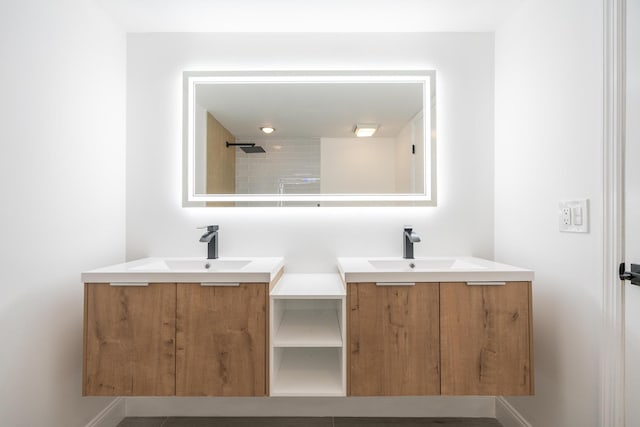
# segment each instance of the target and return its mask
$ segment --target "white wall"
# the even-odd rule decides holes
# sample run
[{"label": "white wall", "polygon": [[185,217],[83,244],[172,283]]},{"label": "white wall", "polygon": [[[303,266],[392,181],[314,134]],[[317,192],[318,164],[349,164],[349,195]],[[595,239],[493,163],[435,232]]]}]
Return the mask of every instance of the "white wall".
[{"label": "white wall", "polygon": [[0,335],[3,339],[0,354],[0,425],[15,427],[49,426],[54,427],[82,427],[112,400],[81,397],[83,289],[80,280],[80,271],[124,260],[125,59],[126,37],[92,1],[78,0],[18,0],[3,2],[0,24],[0,186],[2,205],[0,211],[0,288]]},{"label": "white wall", "polygon": [[431,138],[431,135],[424,135],[424,127],[423,112],[421,111],[409,121],[397,135],[397,139],[395,157],[395,191],[399,193],[424,193],[424,174],[426,169],[424,158],[425,138]]},{"label": "white wall", "polygon": [[207,131],[208,113],[206,109],[197,103],[195,106],[195,115],[194,138],[195,154],[197,161],[195,165],[195,189],[196,193],[202,194],[206,193],[207,181]]},{"label": "white wall", "polygon": [[[600,327],[602,296],[601,264],[602,222],[601,160],[603,59],[602,54],[602,0],[528,0],[496,33],[495,241],[495,260],[534,269],[536,273],[533,296],[536,397],[510,398],[509,402],[534,426],[557,427],[596,427],[599,423],[599,387]],[[558,200],[590,198],[590,234],[559,233],[558,228]]]},{"label": "white wall", "polygon": [[[201,233],[194,227],[207,223],[220,224],[220,256],[283,255],[286,259],[286,270],[290,272],[318,272],[335,271],[335,256],[399,256],[402,252],[402,225],[411,223],[423,239],[416,247],[416,256],[459,254],[493,258],[493,35],[484,33],[420,34],[165,34],[129,34],[127,64],[127,259],[149,256],[204,256],[206,248],[197,241]],[[438,118],[438,207],[430,208],[181,208],[181,146],[182,70],[214,70],[255,69],[433,69],[437,70]],[[128,415],[170,415],[188,412],[194,414],[232,414],[237,406],[210,400],[181,399],[167,403],[156,399],[127,399]],[[493,399],[421,399],[417,411],[424,415],[493,415]],[[333,401],[309,399],[304,413],[367,415],[377,407],[400,408],[391,401]],[[268,406],[295,415],[300,401],[288,399]],[[263,404],[241,405],[245,414],[265,414]]]},{"label": "white wall", "polygon": [[[127,189],[127,259],[149,256],[199,256],[205,254],[205,248],[198,240],[200,234],[194,227],[207,223],[220,224],[220,256],[284,255],[288,271],[335,271],[335,256],[397,256],[401,254],[402,224],[411,224],[422,237],[422,243],[416,245],[416,256],[458,254],[493,258],[493,35],[488,33],[414,34],[386,33],[352,34],[179,34],[128,34]],[[181,208],[181,146],[182,70],[214,70],[255,69],[391,69],[398,68],[433,69],[437,70],[438,118],[438,207],[432,208]]]},{"label": "white wall", "polygon": [[363,193],[395,193],[396,165],[396,138],[353,138],[321,138],[321,158],[320,162],[321,192],[326,194]]},{"label": "white wall", "polygon": [[[627,263],[640,264],[640,169],[637,164],[640,157],[640,84],[640,0],[627,0],[627,92],[626,105],[627,111],[626,146],[625,153],[627,165],[626,170],[626,231],[626,250],[625,257]],[[626,426],[635,426],[640,425],[640,406],[637,402],[640,391],[640,338],[640,287],[632,285],[627,281],[625,287],[626,365],[625,377],[626,383]]]}]

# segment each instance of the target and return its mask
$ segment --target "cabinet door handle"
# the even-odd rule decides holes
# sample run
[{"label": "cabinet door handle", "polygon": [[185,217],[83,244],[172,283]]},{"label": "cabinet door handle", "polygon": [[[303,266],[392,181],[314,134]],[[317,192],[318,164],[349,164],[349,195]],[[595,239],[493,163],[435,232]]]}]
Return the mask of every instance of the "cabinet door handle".
[{"label": "cabinet door handle", "polygon": [[415,286],[415,282],[378,282],[377,281],[376,286]]},{"label": "cabinet door handle", "polygon": [[506,282],[500,281],[471,281],[465,283],[469,286],[501,286],[506,285]]},{"label": "cabinet door handle", "polygon": [[149,283],[145,282],[112,282],[111,281],[110,286],[114,286],[125,287],[125,286],[132,287],[145,287],[149,285]]},{"label": "cabinet door handle", "polygon": [[201,286],[212,287],[237,287],[241,284],[239,283],[235,282],[204,282],[200,283]]}]

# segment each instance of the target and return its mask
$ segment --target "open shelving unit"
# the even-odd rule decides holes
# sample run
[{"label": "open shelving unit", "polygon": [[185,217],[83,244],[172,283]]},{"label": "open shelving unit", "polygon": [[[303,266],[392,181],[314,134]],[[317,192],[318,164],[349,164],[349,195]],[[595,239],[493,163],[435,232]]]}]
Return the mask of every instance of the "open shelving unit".
[{"label": "open shelving unit", "polygon": [[270,396],[346,396],[345,298],[346,294],[344,285],[338,274],[284,274],[271,292],[270,329]]},{"label": "open shelving unit", "polygon": [[280,324],[273,339],[275,347],[341,347],[343,343],[340,328],[336,307],[302,309],[290,304],[283,309],[282,317]]}]

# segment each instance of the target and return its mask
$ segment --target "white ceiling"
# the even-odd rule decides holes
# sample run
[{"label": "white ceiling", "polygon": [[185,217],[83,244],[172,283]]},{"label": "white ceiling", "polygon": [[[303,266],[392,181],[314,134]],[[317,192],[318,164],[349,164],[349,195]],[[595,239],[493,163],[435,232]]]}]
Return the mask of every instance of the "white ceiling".
[{"label": "white ceiling", "polygon": [[495,31],[502,21],[520,5],[523,0],[96,0],[128,32],[432,32],[437,31],[476,32]]},{"label": "white ceiling", "polygon": [[239,139],[265,138],[258,127],[269,125],[277,128],[271,139],[305,137],[353,137],[354,124],[379,124],[377,137],[395,137],[412,118],[423,109],[423,91],[421,83],[380,83],[266,84],[199,84],[196,91],[196,102],[206,109],[227,129]]}]

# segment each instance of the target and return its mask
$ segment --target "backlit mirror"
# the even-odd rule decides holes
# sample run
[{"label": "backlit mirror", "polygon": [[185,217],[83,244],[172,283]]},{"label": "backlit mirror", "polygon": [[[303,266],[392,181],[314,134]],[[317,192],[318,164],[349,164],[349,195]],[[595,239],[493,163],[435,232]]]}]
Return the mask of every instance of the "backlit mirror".
[{"label": "backlit mirror", "polygon": [[435,71],[414,71],[352,72],[184,72],[183,206],[295,206],[358,205],[435,205]]}]

